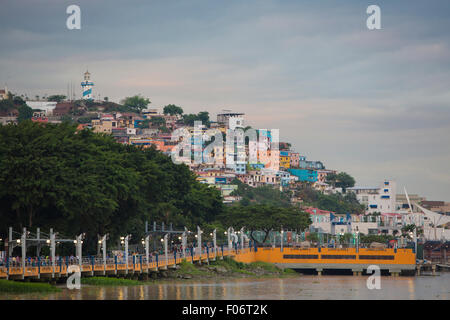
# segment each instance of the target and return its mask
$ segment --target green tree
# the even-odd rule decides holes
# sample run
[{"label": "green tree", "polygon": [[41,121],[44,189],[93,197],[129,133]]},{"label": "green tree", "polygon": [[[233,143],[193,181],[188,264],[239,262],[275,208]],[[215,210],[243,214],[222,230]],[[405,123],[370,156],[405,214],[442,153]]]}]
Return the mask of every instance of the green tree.
[{"label": "green tree", "polygon": [[311,223],[311,221],[308,213],[303,212],[296,208],[292,207],[278,207],[269,205],[255,204],[256,205],[242,206],[232,206],[228,208],[226,212],[219,217],[219,221],[225,226],[244,227],[250,232],[250,236],[254,241],[259,242],[254,236],[254,231],[264,231],[264,237],[261,243],[265,243],[271,231],[285,229],[292,229],[302,231],[306,229]]},{"label": "green tree", "polygon": [[53,228],[62,234],[71,237],[82,232],[86,232],[86,253],[95,252],[97,238],[97,234],[109,233],[112,239],[131,232],[136,238],[142,236],[144,221],[169,221],[179,228],[214,223],[224,210],[223,200],[218,190],[199,183],[187,166],[174,164],[170,158],[153,148],[142,149],[131,145],[118,144],[111,136],[95,133],[88,129],[77,131],[76,126],[65,123],[59,125],[53,124],[40,125],[27,120],[15,125],[0,126],[0,225],[6,226],[11,225],[16,229],[27,227]]},{"label": "green tree", "polygon": [[317,242],[319,241],[319,237],[318,233],[312,232],[313,233],[309,233],[306,238],[309,241],[313,242]]},{"label": "green tree", "polygon": [[162,117],[153,117],[150,119],[150,123],[154,126],[160,127],[161,126],[165,125],[166,123],[165,119]]},{"label": "green tree", "polygon": [[203,111],[196,114],[184,114],[183,117],[183,122],[185,125],[192,126],[194,125],[195,121],[201,121],[203,125],[207,126],[208,127],[210,126],[209,113],[205,111]]},{"label": "green tree", "polygon": [[33,116],[33,112],[32,108],[31,108],[25,104],[18,107],[19,114],[17,119],[19,123],[23,121],[31,119]]},{"label": "green tree", "polygon": [[147,107],[151,102],[149,99],[144,97],[140,95],[136,95],[131,97],[127,97],[121,102],[124,106],[129,108],[135,112],[141,112],[142,110],[147,108]]},{"label": "green tree", "polygon": [[337,174],[328,174],[326,179],[327,183],[331,184],[334,187],[342,188],[343,192],[346,193],[346,189],[355,185],[355,181],[353,177],[348,174],[344,172],[341,172]]},{"label": "green tree", "polygon": [[174,115],[182,115],[183,113],[183,109],[180,107],[173,104],[169,104],[164,107],[163,112],[166,116],[168,114],[173,116]]},{"label": "green tree", "polygon": [[47,100],[50,101],[58,102],[58,103],[66,99],[66,96],[64,95],[52,95],[48,97]]}]

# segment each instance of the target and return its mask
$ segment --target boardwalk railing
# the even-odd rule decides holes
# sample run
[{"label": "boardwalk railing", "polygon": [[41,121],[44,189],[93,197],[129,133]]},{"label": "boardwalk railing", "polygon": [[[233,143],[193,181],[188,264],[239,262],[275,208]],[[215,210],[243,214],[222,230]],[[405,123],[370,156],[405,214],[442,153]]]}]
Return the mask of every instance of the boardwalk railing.
[{"label": "boardwalk railing", "polygon": [[[213,248],[208,250],[204,250],[200,253],[194,252],[194,250],[186,250],[186,258],[183,258],[182,252],[169,253],[166,260],[165,254],[154,255],[150,256],[148,262],[145,255],[133,255],[128,257],[128,267],[126,259],[119,257],[108,257],[105,262],[102,258],[92,257],[83,257],[81,260],[81,270],[82,275],[134,273],[146,273],[150,271],[155,271],[162,270],[173,267],[185,260],[188,262],[205,262],[209,260],[213,260],[215,256]],[[43,259],[37,258],[25,261],[25,268],[23,268],[21,261],[11,261],[8,259],[0,264],[0,279],[23,279],[29,277],[35,278],[48,277],[64,277],[69,275],[69,266],[80,266],[79,258],[57,257],[53,263],[50,259]],[[235,249],[230,250],[224,247],[216,247],[216,257],[221,258],[226,256],[230,256],[234,257],[251,251],[253,248]]]}]

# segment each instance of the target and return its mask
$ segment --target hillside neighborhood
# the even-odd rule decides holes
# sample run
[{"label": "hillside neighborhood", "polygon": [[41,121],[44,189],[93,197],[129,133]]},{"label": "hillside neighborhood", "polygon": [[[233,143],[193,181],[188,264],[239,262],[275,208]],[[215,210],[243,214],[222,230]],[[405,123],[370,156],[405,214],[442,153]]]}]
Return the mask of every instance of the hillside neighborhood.
[{"label": "hillside neighborhood", "polygon": [[[225,204],[256,202],[255,197],[248,196],[250,188],[270,188],[279,193],[289,203],[309,213],[313,222],[312,231],[332,234],[361,232],[365,234],[396,234],[406,224],[404,212],[422,213],[419,206],[444,215],[450,215],[450,203],[442,201],[430,201],[416,194],[407,195],[397,187],[396,181],[380,178],[379,186],[355,186],[355,180],[348,174],[326,166],[324,160],[309,160],[302,149],[300,153],[287,141],[277,141],[278,133],[273,129],[255,129],[247,125],[252,119],[247,119],[244,112],[224,110],[211,120],[208,110],[194,114],[185,114],[181,107],[171,104],[161,107],[150,107],[149,99],[139,96],[125,98],[120,104],[112,102],[107,97],[96,101],[92,92],[93,83],[90,78],[90,73],[86,71],[82,84],[83,98],[78,100],[62,95],[29,98],[25,95],[14,95],[6,87],[0,90],[0,123],[4,125],[29,119],[39,123],[71,123],[77,125],[77,130],[87,129],[97,133],[111,135],[118,143],[146,148],[153,147],[170,157],[184,139],[173,133],[184,130],[191,138],[187,145],[194,152],[182,158],[200,182],[219,189]],[[242,144],[232,141],[230,150],[228,140],[226,146],[219,144],[210,149],[215,161],[204,161],[205,151],[210,143],[205,137],[210,130],[221,134],[225,141],[230,131],[246,134],[251,131],[257,136],[256,140],[242,136]],[[435,240],[448,235],[449,231],[442,226],[437,232],[436,225],[425,217],[419,217],[422,232]]]}]

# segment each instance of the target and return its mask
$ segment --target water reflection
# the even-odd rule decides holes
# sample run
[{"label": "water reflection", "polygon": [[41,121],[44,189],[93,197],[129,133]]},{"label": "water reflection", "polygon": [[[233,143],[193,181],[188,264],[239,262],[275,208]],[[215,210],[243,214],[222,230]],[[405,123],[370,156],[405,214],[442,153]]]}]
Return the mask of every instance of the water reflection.
[{"label": "water reflection", "polygon": [[450,300],[450,273],[443,273],[439,276],[401,277],[381,277],[381,290],[369,290],[366,285],[367,277],[363,276],[301,276],[293,278],[273,279],[251,279],[213,280],[178,282],[171,282],[138,286],[105,287],[83,286],[81,290],[70,290],[62,286],[62,292],[50,294],[22,294],[12,295],[4,294],[0,295],[0,299],[39,299],[62,300],[164,300],[188,300],[207,299],[212,300],[229,299],[236,300],[247,299],[251,300],[264,299],[286,299],[290,300],[301,299],[436,299]]}]

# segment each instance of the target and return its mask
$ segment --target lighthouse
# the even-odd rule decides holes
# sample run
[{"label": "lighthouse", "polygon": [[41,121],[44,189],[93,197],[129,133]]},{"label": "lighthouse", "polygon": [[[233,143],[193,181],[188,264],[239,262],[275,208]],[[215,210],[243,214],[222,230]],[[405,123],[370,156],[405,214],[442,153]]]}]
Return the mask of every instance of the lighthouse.
[{"label": "lighthouse", "polygon": [[93,97],[92,88],[94,85],[95,84],[91,81],[90,80],[90,74],[87,70],[84,74],[84,80],[81,84],[83,93],[83,99],[86,100],[93,100]]}]

